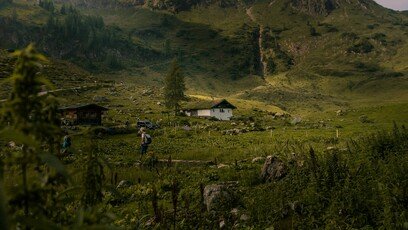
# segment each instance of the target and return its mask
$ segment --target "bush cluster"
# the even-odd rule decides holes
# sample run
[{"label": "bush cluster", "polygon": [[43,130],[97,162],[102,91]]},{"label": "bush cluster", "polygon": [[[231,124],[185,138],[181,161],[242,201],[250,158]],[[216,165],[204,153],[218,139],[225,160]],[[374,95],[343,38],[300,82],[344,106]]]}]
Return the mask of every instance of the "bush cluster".
[{"label": "bush cluster", "polygon": [[246,198],[248,207],[253,218],[253,224],[260,227],[273,226],[280,228],[286,228],[290,226],[295,229],[341,229],[370,227],[377,228],[382,226],[386,229],[402,229],[408,217],[406,212],[408,192],[408,162],[407,141],[408,134],[407,129],[396,127],[390,132],[378,132],[359,141],[351,141],[346,151],[341,152],[335,149],[320,154],[311,149],[302,166],[298,164],[293,165],[288,176],[281,181],[273,184],[264,184],[255,189],[251,189],[251,195],[247,194]]}]

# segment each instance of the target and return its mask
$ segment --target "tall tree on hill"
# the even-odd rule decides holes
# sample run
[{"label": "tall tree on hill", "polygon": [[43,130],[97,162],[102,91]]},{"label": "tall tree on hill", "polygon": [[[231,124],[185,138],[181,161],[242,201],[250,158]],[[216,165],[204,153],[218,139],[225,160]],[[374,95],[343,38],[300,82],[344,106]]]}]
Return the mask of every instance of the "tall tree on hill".
[{"label": "tall tree on hill", "polygon": [[176,59],[175,59],[171,65],[169,73],[166,75],[165,80],[164,97],[165,95],[165,106],[169,109],[173,109],[175,113],[176,116],[179,111],[180,111],[180,102],[186,100],[185,92],[186,88],[184,78],[184,74],[183,76],[182,70]]}]

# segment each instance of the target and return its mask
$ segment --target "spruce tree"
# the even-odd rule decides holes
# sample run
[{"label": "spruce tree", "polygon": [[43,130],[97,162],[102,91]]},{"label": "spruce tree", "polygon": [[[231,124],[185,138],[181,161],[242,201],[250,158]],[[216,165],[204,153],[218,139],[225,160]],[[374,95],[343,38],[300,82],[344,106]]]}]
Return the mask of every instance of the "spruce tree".
[{"label": "spruce tree", "polygon": [[179,111],[180,111],[180,102],[186,100],[185,91],[186,90],[184,78],[182,71],[182,70],[176,59],[175,59],[172,64],[169,73],[166,75],[165,80],[164,97],[165,95],[165,106],[169,109],[173,109],[175,113],[176,116]]}]

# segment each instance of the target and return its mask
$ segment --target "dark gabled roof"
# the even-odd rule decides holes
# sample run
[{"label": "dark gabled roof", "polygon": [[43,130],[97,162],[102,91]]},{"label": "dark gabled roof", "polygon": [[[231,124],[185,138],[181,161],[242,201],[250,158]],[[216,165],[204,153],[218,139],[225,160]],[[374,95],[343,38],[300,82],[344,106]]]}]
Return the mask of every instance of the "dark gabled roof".
[{"label": "dark gabled roof", "polygon": [[227,108],[236,109],[236,107],[230,103],[225,99],[221,99],[223,100],[206,101],[202,101],[194,103],[189,104],[186,106],[186,110],[193,110],[206,109],[223,108]]},{"label": "dark gabled roof", "polygon": [[99,110],[106,111],[110,109],[103,107],[96,104],[92,104],[82,103],[84,104],[79,104],[68,106],[60,107],[59,109],[60,111],[65,110],[72,110],[88,108],[101,109]]}]

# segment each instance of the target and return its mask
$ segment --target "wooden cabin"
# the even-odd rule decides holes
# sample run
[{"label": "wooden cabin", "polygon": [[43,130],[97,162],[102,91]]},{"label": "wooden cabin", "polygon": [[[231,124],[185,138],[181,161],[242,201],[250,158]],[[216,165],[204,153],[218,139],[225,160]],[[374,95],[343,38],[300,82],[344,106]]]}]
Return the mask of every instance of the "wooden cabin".
[{"label": "wooden cabin", "polygon": [[215,118],[219,120],[230,120],[233,115],[233,110],[237,108],[229,102],[227,100],[223,99],[224,100],[214,101],[205,101],[193,104],[187,105],[187,108],[183,111],[187,116],[198,117],[211,117]]},{"label": "wooden cabin", "polygon": [[58,108],[62,116],[62,122],[63,124],[74,125],[102,125],[102,116],[104,112],[108,110],[107,108],[94,104],[77,104],[79,105],[75,105]]}]

